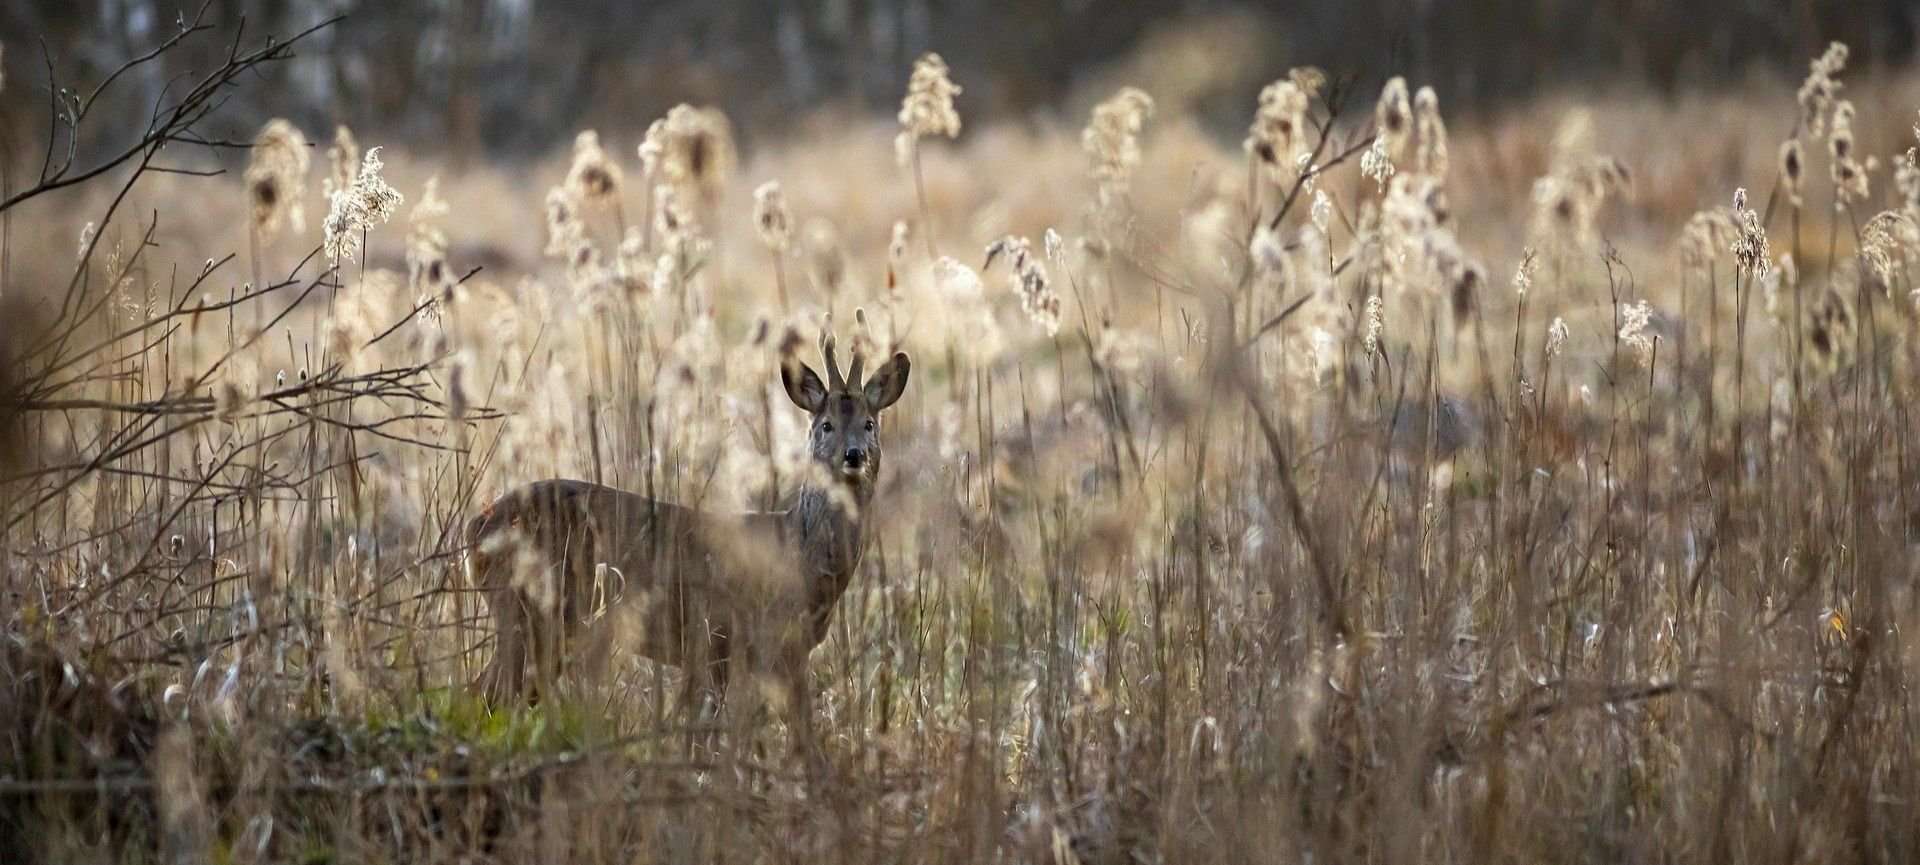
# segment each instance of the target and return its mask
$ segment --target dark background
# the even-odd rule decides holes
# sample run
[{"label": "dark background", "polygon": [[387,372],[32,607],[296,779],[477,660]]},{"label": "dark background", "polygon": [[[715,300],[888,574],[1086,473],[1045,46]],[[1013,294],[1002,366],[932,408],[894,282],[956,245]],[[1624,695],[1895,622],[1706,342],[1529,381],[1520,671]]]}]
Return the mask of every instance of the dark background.
[{"label": "dark background", "polygon": [[[1850,43],[1853,70],[1904,64],[1914,56],[1920,3],[1897,0],[1322,0],[1256,5],[1189,0],[1054,0],[996,3],[973,0],[657,0],[424,0],[307,2],[214,0],[208,16],[228,33],[244,21],[249,38],[293,32],[335,13],[348,17],[304,46],[299,58],[236,94],[230,117],[248,124],[280,114],[321,135],[336,120],[386,142],[443,147],[451,157],[526,155],[563,143],[580,127],[633,130],[681,100],[721,105],[749,138],[813,107],[892,112],[912,58],[929,49],[943,52],[966,91],[960,107],[969,122],[1028,115],[1043,109],[1083,110],[1086,92],[1122,82],[1128,57],[1231,41],[1216,62],[1235,67],[1182,104],[1237,135],[1260,84],[1301,63],[1375,79],[1397,72],[1439,88],[1451,114],[1472,113],[1545,88],[1626,84],[1668,93],[1764,75],[1793,80],[1831,39]],[[47,111],[44,44],[63,83],[90,86],[123,60],[162,37],[195,0],[0,0],[9,134],[37,141]],[[115,109],[137,118],[169,78],[206,64],[221,47],[212,39],[148,68],[121,91]]]}]

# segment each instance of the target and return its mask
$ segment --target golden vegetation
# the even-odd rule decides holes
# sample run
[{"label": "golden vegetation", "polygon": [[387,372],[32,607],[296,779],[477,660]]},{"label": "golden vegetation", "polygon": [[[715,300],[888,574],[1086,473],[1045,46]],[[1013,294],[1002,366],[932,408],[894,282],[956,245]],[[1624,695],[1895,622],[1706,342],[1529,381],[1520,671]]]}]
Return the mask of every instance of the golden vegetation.
[{"label": "golden vegetation", "polygon": [[[962,127],[966,73],[929,54],[907,72],[898,126],[846,121],[740,147],[720,109],[679,106],[639,136],[581,131],[570,160],[443,175],[430,154],[368,148],[337,129],[321,200],[305,201],[304,134],[279,120],[264,125],[242,181],[132,172],[164,235],[99,194],[79,258],[25,252],[1,299],[34,298],[0,347],[0,482],[6,485],[0,649],[0,859],[830,861],[1906,861],[1919,844],[1920,754],[1910,730],[1920,463],[1913,453],[1920,200],[1910,77],[1852,84],[1836,45],[1801,86],[1657,103],[1609,94],[1448,124],[1435,89],[1300,69],[1261,92],[1242,148],[1127,87],[1092,108],[1084,132],[1047,123]],[[915,386],[890,414],[868,552],[812,662],[812,730],[744,710],[708,723],[676,708],[677,674],[621,652],[533,709],[485,705],[464,695],[492,650],[457,528],[499,491],[546,477],[583,478],[714,511],[764,507],[810,469],[800,417],[778,397],[782,354],[833,322],[873,355],[904,346],[916,357]],[[784,757],[801,734],[825,756],[806,772]],[[74,236],[52,216],[25,229],[37,241]],[[240,237],[252,278],[216,256]],[[308,204],[327,209],[316,235],[298,217]]]}]

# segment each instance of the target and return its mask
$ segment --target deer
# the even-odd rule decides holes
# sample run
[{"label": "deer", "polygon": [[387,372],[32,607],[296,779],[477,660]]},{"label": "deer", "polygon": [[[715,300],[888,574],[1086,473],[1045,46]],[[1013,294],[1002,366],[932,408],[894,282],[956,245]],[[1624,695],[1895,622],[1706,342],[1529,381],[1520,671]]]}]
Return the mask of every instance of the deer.
[{"label": "deer", "polygon": [[[481,509],[465,526],[470,577],[489,599],[497,646],[475,686],[490,705],[539,697],[563,677],[587,620],[606,620],[614,609],[640,602],[638,653],[684,672],[689,712],[703,689],[712,695],[711,711],[719,713],[735,666],[773,675],[788,690],[790,721],[798,721],[803,739],[811,731],[811,695],[806,673],[807,656],[827,637],[832,614],[858,566],[867,540],[867,513],[882,463],[880,416],[902,398],[912,369],[908,354],[897,350],[863,382],[864,357],[857,347],[843,376],[830,330],[820,341],[827,377],[824,381],[792,351],[783,351],[781,381],[787,397],[807,414],[811,470],[798,479],[778,510],[732,513],[702,510],[583,480],[547,479],[513,489]],[[525,676],[530,661],[535,673],[531,690]]]}]

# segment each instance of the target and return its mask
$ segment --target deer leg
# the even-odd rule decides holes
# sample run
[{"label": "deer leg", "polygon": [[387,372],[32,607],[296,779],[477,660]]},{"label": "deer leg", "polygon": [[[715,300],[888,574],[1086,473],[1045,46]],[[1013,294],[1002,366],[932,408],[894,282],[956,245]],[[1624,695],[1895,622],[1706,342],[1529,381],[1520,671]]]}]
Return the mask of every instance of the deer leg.
[{"label": "deer leg", "polygon": [[557,685],[560,675],[560,649],[559,642],[562,623],[558,621],[558,610],[540,610],[528,608],[530,632],[535,670],[534,679],[534,690],[543,701],[557,697]]},{"label": "deer leg", "polygon": [[807,655],[810,647],[803,646],[797,649],[797,658],[792,654],[783,659],[789,693],[789,711],[788,724],[794,754],[802,759],[807,769],[809,778],[818,781],[824,778],[825,762],[814,732],[810,680],[807,673]]},{"label": "deer leg", "polygon": [[710,753],[717,753],[718,739],[718,727],[724,712],[732,663],[730,641],[725,631],[711,630],[707,638],[708,656],[701,665],[706,669],[707,710],[703,712],[703,720],[708,728],[703,735],[706,750]]},{"label": "deer leg", "polygon": [[476,683],[485,701],[492,705],[501,705],[503,701],[520,698],[522,685],[521,678],[526,658],[527,638],[524,603],[514,591],[493,591],[489,598],[495,623],[496,643],[493,656]]}]

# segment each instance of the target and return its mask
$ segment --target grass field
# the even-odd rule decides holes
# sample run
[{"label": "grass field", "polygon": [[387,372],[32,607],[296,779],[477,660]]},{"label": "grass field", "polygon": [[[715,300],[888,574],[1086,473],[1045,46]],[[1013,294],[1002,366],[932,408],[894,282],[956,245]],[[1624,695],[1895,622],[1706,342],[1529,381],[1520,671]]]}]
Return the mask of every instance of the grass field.
[{"label": "grass field", "polygon": [[[739,146],[720,108],[679,108],[650,129],[585,132],[535,163],[456,165],[340,131],[242,117],[252,148],[202,148],[219,94],[279,56],[267,46],[177,90],[140,147],[106,167],[11,158],[0,296],[0,862],[950,861],[955,862],[1908,862],[1920,857],[1920,737],[1913,714],[1920,569],[1920,368],[1920,169],[1915,163],[1920,77],[1896,69],[1850,74],[1841,48],[1815,60],[1808,79],[1661,99],[1628,90],[1545,97],[1447,124],[1443,92],[1297,70],[1250,105],[1244,144],[1137,90],[1120,90],[1085,116],[966,126],[966,70],[926,60],[903,74],[901,119],[820,115]],[[766,507],[805,466],[803,419],[778,384],[783,351],[830,327],[844,344],[912,352],[915,378],[888,420],[870,544],[811,666],[814,743],[776,712],[690,716],[676,697],[679,673],[620,650],[537,705],[487,705],[468,688],[493,651],[487,600],[471,583],[460,526],[487,500],[541,477],[581,477],[720,512]],[[770,681],[734,685],[781,703]]]}]

